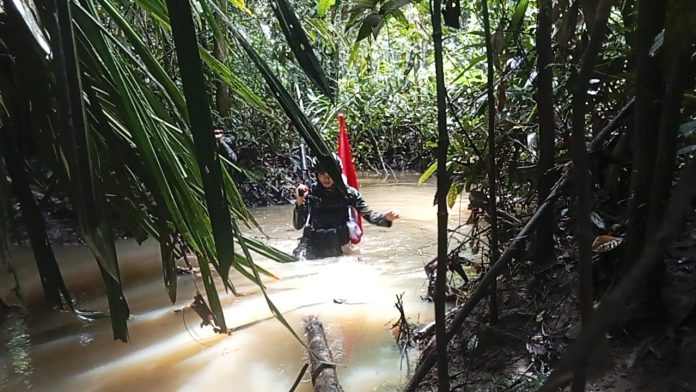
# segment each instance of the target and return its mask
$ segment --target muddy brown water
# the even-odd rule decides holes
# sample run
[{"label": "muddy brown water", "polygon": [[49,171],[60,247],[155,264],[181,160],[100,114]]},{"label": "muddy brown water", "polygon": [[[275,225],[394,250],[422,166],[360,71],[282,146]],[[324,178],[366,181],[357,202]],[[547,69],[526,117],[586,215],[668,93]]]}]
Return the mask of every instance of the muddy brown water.
[{"label": "muddy brown water", "polygon": [[[13,264],[17,267],[31,312],[29,319],[12,314],[0,327],[0,391],[215,391],[288,392],[307,358],[303,348],[282,324],[273,319],[259,288],[237,275],[233,279],[242,296],[221,293],[227,325],[237,329],[229,336],[216,335],[209,327],[199,327],[200,320],[192,310],[179,310],[190,303],[195,291],[192,276],[180,276],[177,302],[173,306],[169,301],[162,282],[159,249],[153,241],[140,245],[132,241],[120,241],[118,249],[126,296],[133,315],[128,323],[132,342],[125,344],[113,340],[109,320],[84,321],[66,312],[49,311],[41,306],[40,282],[36,279],[31,252],[25,248],[13,248]],[[405,311],[411,322],[425,324],[433,319],[432,304],[421,299],[425,289],[423,265],[436,255],[436,208],[433,204],[435,189],[434,180],[418,187],[417,177],[405,175],[397,179],[361,178],[361,190],[368,204],[377,211],[397,208],[402,216],[390,229],[365,224],[365,237],[354,255],[282,265],[258,258],[258,263],[278,276],[278,280],[266,279],[269,295],[299,336],[303,338],[302,317],[315,314],[323,323],[337,363],[339,380],[347,392],[398,391],[406,380],[416,354],[404,357],[395,344],[390,327],[397,319],[396,296],[403,293]],[[99,310],[106,308],[98,271],[89,251],[83,247],[58,247],[56,253],[69,288],[77,296],[81,308]],[[291,226],[292,208],[289,204],[252,210],[272,245],[290,253],[301,234]],[[450,227],[457,227],[465,218],[465,209],[458,203],[450,212]],[[306,374],[297,391],[312,391],[311,382]]]}]

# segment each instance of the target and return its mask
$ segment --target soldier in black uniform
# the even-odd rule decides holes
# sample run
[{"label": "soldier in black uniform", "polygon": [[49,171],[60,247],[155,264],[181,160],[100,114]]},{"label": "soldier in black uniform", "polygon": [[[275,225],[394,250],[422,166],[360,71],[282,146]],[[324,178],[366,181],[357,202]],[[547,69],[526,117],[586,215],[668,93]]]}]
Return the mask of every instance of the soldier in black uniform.
[{"label": "soldier in black uniform", "polygon": [[[315,158],[312,165],[312,169],[316,176],[318,181],[309,187],[303,183],[296,188],[296,198],[293,219],[293,225],[297,230],[305,228],[299,245],[292,253],[299,258],[313,259],[338,256],[342,255],[342,246],[348,243],[350,239],[348,225],[349,216],[348,207],[354,207],[367,222],[384,227],[391,227],[393,221],[399,218],[399,214],[392,210],[384,214],[371,211],[359,192],[354,188],[347,186],[347,196],[337,190],[333,181],[321,163]],[[340,168],[340,158],[334,157]]]},{"label": "soldier in black uniform", "polygon": [[222,156],[228,159],[230,162],[235,163],[237,162],[237,156],[234,150],[235,139],[232,132],[226,132],[222,127],[218,127],[214,129],[215,138],[217,145],[218,149],[218,153]]}]

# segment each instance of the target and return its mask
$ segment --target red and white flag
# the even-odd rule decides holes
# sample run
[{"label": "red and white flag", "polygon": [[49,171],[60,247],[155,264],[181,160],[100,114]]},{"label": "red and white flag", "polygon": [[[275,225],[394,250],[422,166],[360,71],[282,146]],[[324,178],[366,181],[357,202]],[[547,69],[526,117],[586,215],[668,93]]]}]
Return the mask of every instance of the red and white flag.
[{"label": "red and white flag", "polygon": [[[359,189],[359,185],[356,172],[353,161],[351,148],[347,133],[344,114],[338,113],[339,129],[338,154],[342,162],[342,173],[345,177],[347,184],[355,189]],[[348,224],[350,233],[351,243],[356,244],[360,242],[363,233],[362,226],[362,217],[354,207],[349,207],[349,220]]]}]

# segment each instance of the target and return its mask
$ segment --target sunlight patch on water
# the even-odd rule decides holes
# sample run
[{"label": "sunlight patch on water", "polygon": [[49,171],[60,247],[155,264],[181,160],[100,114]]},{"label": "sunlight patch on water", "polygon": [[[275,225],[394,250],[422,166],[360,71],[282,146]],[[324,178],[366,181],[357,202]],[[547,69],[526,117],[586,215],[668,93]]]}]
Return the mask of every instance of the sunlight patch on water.
[{"label": "sunlight patch on water", "polygon": [[34,366],[30,355],[31,341],[28,331],[27,322],[24,315],[18,311],[8,313],[4,321],[0,330],[0,357],[2,360],[0,364],[0,369],[3,373],[0,376],[0,390],[15,384],[23,385],[27,389],[32,389],[32,376],[34,372]]},{"label": "sunlight patch on water", "polygon": [[205,329],[197,329],[195,339],[189,331],[170,336],[167,340],[145,347],[130,354],[122,356],[103,365],[99,365],[77,374],[71,379],[78,384],[93,386],[101,384],[110,385],[108,380],[123,375],[129,375],[129,377],[144,371],[151,370],[156,367],[174,363],[198,351],[203,347],[216,345],[223,337],[214,333],[209,327]]}]

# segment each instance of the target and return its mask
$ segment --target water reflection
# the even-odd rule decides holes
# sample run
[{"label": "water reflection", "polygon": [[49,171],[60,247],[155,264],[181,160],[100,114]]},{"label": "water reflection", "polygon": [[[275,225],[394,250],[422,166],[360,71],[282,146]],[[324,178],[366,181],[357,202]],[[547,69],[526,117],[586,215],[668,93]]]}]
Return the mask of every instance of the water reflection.
[{"label": "water reflection", "polygon": [[0,324],[0,344],[2,348],[0,355],[2,359],[0,366],[2,373],[0,377],[0,389],[10,388],[21,389],[32,389],[32,377],[34,370],[30,354],[31,344],[26,315],[19,311],[13,311],[8,314]]}]

